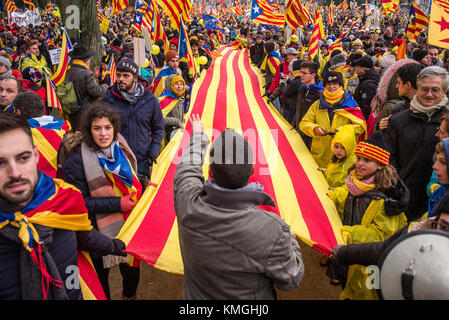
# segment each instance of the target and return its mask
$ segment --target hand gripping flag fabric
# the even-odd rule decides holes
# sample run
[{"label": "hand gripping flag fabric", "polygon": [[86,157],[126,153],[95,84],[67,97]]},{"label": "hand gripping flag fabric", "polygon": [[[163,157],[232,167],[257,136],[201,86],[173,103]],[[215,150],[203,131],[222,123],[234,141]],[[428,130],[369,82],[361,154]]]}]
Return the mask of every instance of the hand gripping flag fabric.
[{"label": "hand gripping flag fabric", "polygon": [[31,128],[34,144],[38,146],[39,158],[38,169],[53,178],[56,178],[57,170],[57,162],[58,152],[62,142],[63,136],[71,129],[69,123],[66,121],[61,119],[57,119],[51,116],[41,116],[43,117],[28,119],[28,122]]},{"label": "hand gripping flag fabric", "polygon": [[271,6],[266,0],[252,0],[251,5],[251,21],[271,25],[276,25],[281,27],[284,26],[284,14],[276,13]]},{"label": "hand gripping flag fabric", "polygon": [[[264,191],[275,200],[277,207],[270,210],[281,216],[290,226],[292,231],[302,240],[320,252],[329,254],[334,246],[343,242],[340,232],[341,222],[334,204],[327,196],[328,185],[322,173],[318,171],[316,163],[297,132],[291,126],[272,106],[267,104],[262,96],[264,81],[263,75],[250,64],[248,50],[234,50],[229,47],[220,48],[223,57],[215,58],[210,68],[204,71],[192,88],[192,105],[186,117],[192,114],[199,114],[206,132],[212,140],[227,128],[235,129],[246,137],[258,158],[255,165],[255,174],[250,182],[258,182],[264,185]],[[174,173],[183,150],[189,142],[192,131],[191,124],[187,122],[185,131],[179,130],[162,152],[153,168],[151,179],[154,185],[148,188],[126,222],[118,237],[126,243],[128,252],[156,268],[174,273],[183,274],[183,267],[179,244],[177,223],[174,209],[173,188]],[[206,163],[203,168],[205,178],[208,178],[208,167]]]},{"label": "hand gripping flag fabric", "polygon": [[429,23],[428,36],[428,43],[439,47],[449,49],[449,2],[440,0],[432,0],[431,10]]}]

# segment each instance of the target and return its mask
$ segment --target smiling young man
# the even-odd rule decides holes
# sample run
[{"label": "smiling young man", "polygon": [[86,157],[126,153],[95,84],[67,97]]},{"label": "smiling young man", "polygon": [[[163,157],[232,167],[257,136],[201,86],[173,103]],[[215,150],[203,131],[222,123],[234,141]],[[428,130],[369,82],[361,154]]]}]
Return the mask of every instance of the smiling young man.
[{"label": "smiling young man", "polygon": [[446,93],[449,86],[449,76],[447,70],[437,66],[432,66],[422,69],[417,78],[417,92],[410,103],[410,108],[393,115],[389,121],[388,128],[384,131],[386,143],[388,144],[391,154],[391,162],[398,170],[400,176],[410,190],[411,195],[409,205],[406,211],[407,218],[411,221],[420,217],[427,211],[428,198],[426,192],[426,187],[432,172],[433,158],[435,147],[439,140],[436,136],[442,114],[448,112]]}]

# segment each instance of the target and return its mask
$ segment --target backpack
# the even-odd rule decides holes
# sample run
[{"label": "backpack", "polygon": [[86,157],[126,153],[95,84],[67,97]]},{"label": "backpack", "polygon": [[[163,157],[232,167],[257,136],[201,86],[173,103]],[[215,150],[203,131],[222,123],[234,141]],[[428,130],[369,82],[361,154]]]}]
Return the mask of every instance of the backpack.
[{"label": "backpack", "polygon": [[77,98],[73,84],[74,83],[70,81],[66,81],[60,85],[56,88],[56,94],[58,98],[63,110],[67,115],[71,115],[77,112],[80,108],[78,104]]}]

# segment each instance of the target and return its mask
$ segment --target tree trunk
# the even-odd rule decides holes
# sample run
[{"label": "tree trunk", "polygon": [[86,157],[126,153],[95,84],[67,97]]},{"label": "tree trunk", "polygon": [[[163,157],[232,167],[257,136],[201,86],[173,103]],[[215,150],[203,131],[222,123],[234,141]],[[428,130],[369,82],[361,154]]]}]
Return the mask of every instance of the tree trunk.
[{"label": "tree trunk", "polygon": [[[100,66],[104,49],[101,40],[101,32],[99,28],[99,24],[96,5],[96,1],[90,0],[56,0],[56,3],[60,10],[63,23],[71,38],[75,39],[88,48],[88,50],[94,54],[91,60],[91,70],[96,66]],[[73,23],[79,21],[79,30],[72,27]]]}]

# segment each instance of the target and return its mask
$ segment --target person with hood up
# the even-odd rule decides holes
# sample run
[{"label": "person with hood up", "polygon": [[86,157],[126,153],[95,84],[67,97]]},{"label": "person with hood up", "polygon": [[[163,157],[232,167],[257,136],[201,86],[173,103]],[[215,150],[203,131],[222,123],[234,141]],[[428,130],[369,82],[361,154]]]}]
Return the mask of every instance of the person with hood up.
[{"label": "person with hood up", "polygon": [[356,160],[356,157],[354,153],[355,149],[357,143],[353,126],[349,125],[343,125],[335,135],[331,143],[331,151],[333,154],[332,158],[325,169],[324,174],[330,188],[336,188],[344,185],[348,174],[348,170],[353,166]]},{"label": "person with hood up", "polygon": [[[407,188],[400,178],[395,168],[389,164],[390,154],[387,150],[383,135],[380,131],[376,131],[370,138],[358,144],[354,152],[357,157],[355,164],[350,168],[349,173],[344,185],[328,192],[329,197],[334,201],[343,223],[341,233],[347,244],[351,244],[383,241],[391,236],[408,223],[404,211],[409,203],[410,194]],[[375,289],[369,289],[365,286],[368,275],[364,266],[352,265],[348,270],[346,283],[339,299],[379,299]],[[339,284],[335,280],[332,284]]]},{"label": "person with hood up", "polygon": [[185,80],[179,75],[171,75],[166,78],[165,91],[158,97],[165,123],[165,140],[167,144],[170,141],[172,136],[179,128],[184,129],[184,97],[186,90]]},{"label": "person with hood up", "polygon": [[310,151],[318,166],[322,168],[326,167],[332,156],[330,149],[332,138],[332,132],[334,132],[343,125],[350,124],[354,126],[355,134],[357,138],[366,132],[366,123],[359,107],[351,95],[343,89],[344,83],[343,77],[341,73],[333,71],[329,71],[324,74],[323,80],[324,90],[318,101],[313,103],[299,124],[299,129],[306,135],[312,138]]}]

